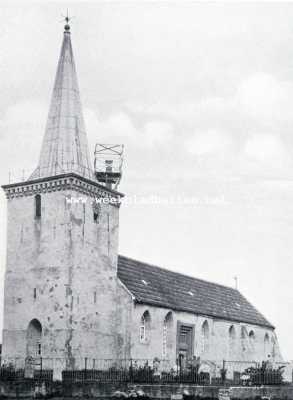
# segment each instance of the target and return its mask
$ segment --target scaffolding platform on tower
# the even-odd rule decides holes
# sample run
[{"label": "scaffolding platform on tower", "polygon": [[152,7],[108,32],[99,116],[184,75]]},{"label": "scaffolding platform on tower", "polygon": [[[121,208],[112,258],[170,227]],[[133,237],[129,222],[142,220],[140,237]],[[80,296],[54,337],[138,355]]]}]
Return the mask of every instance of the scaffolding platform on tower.
[{"label": "scaffolding platform on tower", "polygon": [[108,188],[116,190],[121,180],[122,176],[123,157],[124,149],[124,145],[120,144],[96,144],[94,154],[94,170],[95,176],[98,182],[104,185]]}]

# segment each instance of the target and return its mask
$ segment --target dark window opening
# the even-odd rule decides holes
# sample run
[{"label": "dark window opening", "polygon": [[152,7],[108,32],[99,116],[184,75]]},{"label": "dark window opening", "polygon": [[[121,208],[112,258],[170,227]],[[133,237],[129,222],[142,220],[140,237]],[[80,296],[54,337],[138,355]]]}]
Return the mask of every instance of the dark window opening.
[{"label": "dark window opening", "polygon": [[33,292],[33,296],[35,300],[37,297],[37,292],[36,288],[34,288]]},{"label": "dark window opening", "polygon": [[97,301],[97,294],[98,293],[94,292],[94,303],[98,302]]},{"label": "dark window opening", "polygon": [[38,355],[41,355],[41,343],[38,343]]},{"label": "dark window opening", "polygon": [[35,197],[35,216],[36,218],[40,218],[41,216],[41,195],[39,194],[38,193]]},{"label": "dark window opening", "polygon": [[99,216],[97,212],[94,212],[93,215],[94,222],[97,223],[98,222],[98,218]]}]

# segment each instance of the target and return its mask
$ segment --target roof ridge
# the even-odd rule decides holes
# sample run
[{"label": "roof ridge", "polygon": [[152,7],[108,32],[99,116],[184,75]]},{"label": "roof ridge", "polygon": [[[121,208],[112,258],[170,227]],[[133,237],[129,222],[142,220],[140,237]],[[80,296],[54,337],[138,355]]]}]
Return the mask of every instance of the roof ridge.
[{"label": "roof ridge", "polygon": [[238,289],[236,289],[230,286],[211,281],[205,279],[199,278],[189,275],[170,269],[162,267],[152,264],[151,263],[138,260],[131,257],[129,257],[119,254],[118,257],[120,257],[139,263],[144,264],[151,267],[156,268],[161,270],[170,272],[174,273],[178,275],[184,276],[188,278],[195,279],[195,280],[211,284],[229,289],[241,294]]}]

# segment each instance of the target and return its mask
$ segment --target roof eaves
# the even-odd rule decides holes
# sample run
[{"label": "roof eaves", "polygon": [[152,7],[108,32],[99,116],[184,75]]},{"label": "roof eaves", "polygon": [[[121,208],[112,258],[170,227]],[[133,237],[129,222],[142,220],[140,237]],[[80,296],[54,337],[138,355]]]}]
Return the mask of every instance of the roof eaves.
[{"label": "roof eaves", "polygon": [[134,302],[136,299],[135,295],[131,292],[128,288],[119,278],[118,276],[118,281],[121,285],[131,297]]}]

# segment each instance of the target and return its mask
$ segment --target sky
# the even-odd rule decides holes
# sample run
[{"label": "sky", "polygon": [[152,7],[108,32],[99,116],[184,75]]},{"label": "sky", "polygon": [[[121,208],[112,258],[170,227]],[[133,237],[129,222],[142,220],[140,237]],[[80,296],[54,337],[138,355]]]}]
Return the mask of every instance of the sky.
[{"label": "sky", "polygon": [[[120,211],[120,235],[119,252],[124,255],[194,276],[234,287],[236,275],[239,289],[275,326],[284,360],[293,360],[293,294],[293,111],[293,3],[254,2],[151,2],[126,1],[122,2],[24,3],[0,3],[0,184],[27,178],[37,165],[63,33],[62,15],[68,6],[71,16],[71,33],[86,126],[92,158],[95,143],[123,143],[125,147],[122,181],[118,189],[127,195]],[[3,298],[3,280],[5,261],[6,199],[0,192],[0,292]]]}]

